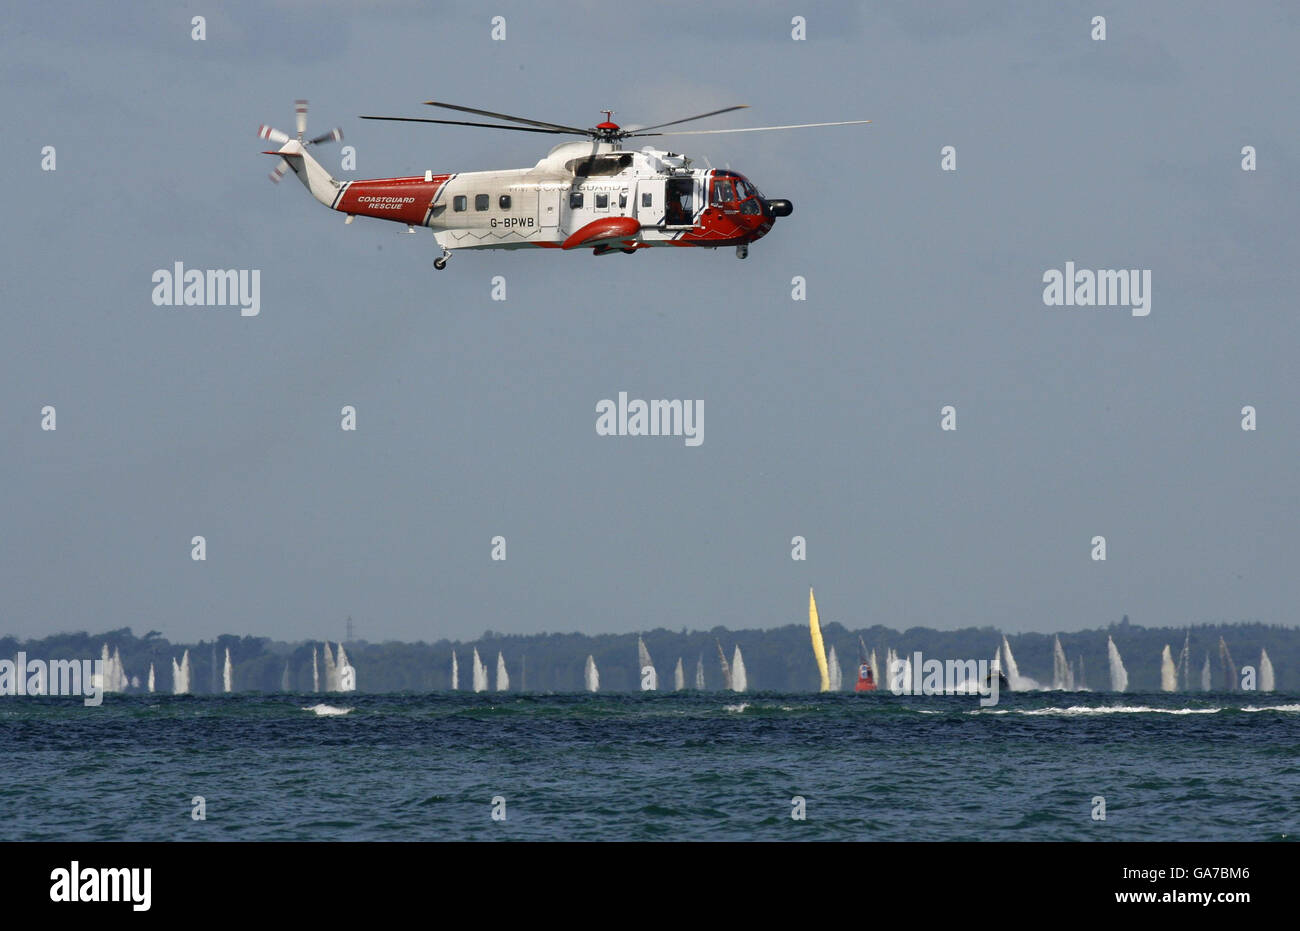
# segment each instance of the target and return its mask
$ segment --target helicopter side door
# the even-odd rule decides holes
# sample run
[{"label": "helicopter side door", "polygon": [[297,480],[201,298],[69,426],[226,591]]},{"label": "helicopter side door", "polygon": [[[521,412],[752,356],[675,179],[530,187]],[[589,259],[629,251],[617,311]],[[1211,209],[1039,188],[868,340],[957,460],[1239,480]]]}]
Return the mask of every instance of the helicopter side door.
[{"label": "helicopter side door", "polygon": [[633,192],[636,206],[635,216],[643,227],[654,227],[660,225],[664,217],[666,182],[663,178],[639,180]]}]

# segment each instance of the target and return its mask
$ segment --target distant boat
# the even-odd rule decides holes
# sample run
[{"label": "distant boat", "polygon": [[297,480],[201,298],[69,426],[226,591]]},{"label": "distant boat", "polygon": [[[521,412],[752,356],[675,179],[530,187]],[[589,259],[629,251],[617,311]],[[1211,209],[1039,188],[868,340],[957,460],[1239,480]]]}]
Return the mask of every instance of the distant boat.
[{"label": "distant boat", "polygon": [[820,676],[820,691],[825,692],[830,690],[830,684],[828,664],[813,590],[810,586],[809,611],[809,621],[812,644]]},{"label": "distant boat", "polygon": [[723,681],[723,690],[732,690],[733,686],[732,677],[732,672],[724,651],[719,640],[715,638]]},{"label": "distant boat", "polygon": [[584,683],[587,691],[594,693],[599,691],[599,673],[593,657],[590,653],[587,659],[584,674]]},{"label": "distant boat", "polygon": [[860,637],[860,646],[861,652],[858,670],[858,677],[854,688],[854,692],[869,692],[878,690],[874,675],[874,669],[867,657]]},{"label": "distant boat", "polygon": [[738,644],[734,648],[733,660],[731,667],[731,687],[733,691],[739,692],[743,692],[747,691],[747,674],[742,653]]},{"label": "distant boat", "polygon": [[652,691],[657,690],[657,672],[654,667],[650,655],[642,637],[638,635],[638,656],[641,691]]},{"label": "distant boat", "polygon": [[674,672],[674,691],[680,691],[685,689],[685,681],[683,661],[679,656]]}]

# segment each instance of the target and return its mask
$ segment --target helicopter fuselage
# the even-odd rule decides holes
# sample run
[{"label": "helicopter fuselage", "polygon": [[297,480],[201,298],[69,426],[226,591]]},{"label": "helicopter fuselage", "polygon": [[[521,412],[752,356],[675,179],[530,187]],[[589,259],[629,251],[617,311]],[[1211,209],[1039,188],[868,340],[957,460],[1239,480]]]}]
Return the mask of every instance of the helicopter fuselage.
[{"label": "helicopter fuselage", "polygon": [[692,168],[689,158],[651,148],[626,152],[617,143],[592,141],[560,144],[529,169],[482,171],[341,182],[331,207],[337,211],[431,228],[442,249],[592,248],[595,253],[628,252],[656,246],[745,247],[770,231],[776,216],[789,215],[789,201],[768,201],[747,178],[735,171]]}]

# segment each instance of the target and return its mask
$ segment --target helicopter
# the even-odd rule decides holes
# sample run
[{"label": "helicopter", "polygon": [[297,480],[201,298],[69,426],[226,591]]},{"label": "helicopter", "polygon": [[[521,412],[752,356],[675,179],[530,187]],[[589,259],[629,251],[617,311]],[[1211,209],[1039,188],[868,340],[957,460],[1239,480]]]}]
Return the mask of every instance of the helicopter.
[{"label": "helicopter", "polygon": [[777,218],[790,216],[794,207],[788,199],[767,198],[749,178],[731,169],[696,168],[688,156],[648,146],[636,151],[623,147],[630,138],[784,130],[870,123],[862,120],[725,129],[660,131],[668,127],[747,108],[737,105],[650,126],[624,128],[612,121],[614,110],[602,110],[605,120],[588,129],[435,101],[424,104],[504,122],[487,122],[411,117],[362,116],[361,119],[478,127],[523,132],[584,137],[556,145],[531,168],[451,173],[425,171],[423,175],[352,181],[337,181],[309,152],[307,147],[343,139],[341,128],[306,140],[307,101],[295,102],[297,137],[263,124],[258,137],[281,147],[264,153],[281,159],[269,177],[276,183],[291,169],[318,202],[346,215],[345,224],[361,215],[431,229],[442,252],[432,264],[442,271],[454,251],[469,249],[590,248],[594,255],[627,254],[658,246],[718,248],[734,246],[738,258],[746,259],[750,244],[768,234]]}]

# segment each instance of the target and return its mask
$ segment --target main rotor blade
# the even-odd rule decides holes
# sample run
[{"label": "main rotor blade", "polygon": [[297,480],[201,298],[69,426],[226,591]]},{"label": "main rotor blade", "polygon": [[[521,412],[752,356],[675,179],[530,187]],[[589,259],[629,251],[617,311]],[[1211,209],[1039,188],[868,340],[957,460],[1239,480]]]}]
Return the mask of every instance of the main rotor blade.
[{"label": "main rotor blade", "polygon": [[576,133],[584,135],[588,135],[587,130],[547,129],[474,122],[418,118],[375,116],[361,116],[360,119],[429,123],[451,125],[471,126],[538,133],[570,135]]},{"label": "main rotor blade", "polygon": [[737,105],[689,117],[650,126],[638,127],[637,132],[665,127],[720,114],[736,110],[748,108],[748,105]]},{"label": "main rotor blade", "polygon": [[591,130],[559,124],[516,117],[500,113],[433,101],[425,101],[426,105],[434,106],[504,120],[526,124],[532,126],[581,134],[589,134]]},{"label": "main rotor blade", "polygon": [[673,131],[661,133],[647,133],[637,132],[628,134],[632,136],[686,135],[691,134],[713,134],[760,131],[783,130],[801,128],[861,124],[871,123],[871,120],[857,120],[853,121],[847,121],[760,127],[729,129],[701,130]]}]

